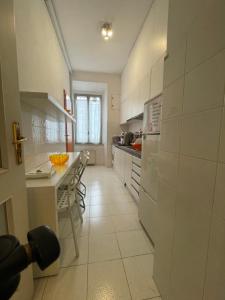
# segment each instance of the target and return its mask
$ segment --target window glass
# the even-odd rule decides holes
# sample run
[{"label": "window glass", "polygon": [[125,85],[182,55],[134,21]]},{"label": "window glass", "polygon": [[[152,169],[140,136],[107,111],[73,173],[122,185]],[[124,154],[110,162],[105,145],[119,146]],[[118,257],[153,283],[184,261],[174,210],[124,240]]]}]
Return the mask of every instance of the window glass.
[{"label": "window glass", "polygon": [[101,96],[87,96],[82,95],[76,97],[76,122],[77,120],[76,127],[76,143],[80,143],[83,144],[88,143],[97,144],[101,143]]},{"label": "window glass", "polygon": [[77,143],[88,143],[88,98],[85,96],[78,96],[76,100],[76,122],[77,120],[76,127],[76,139]]},{"label": "window glass", "polygon": [[89,102],[89,142],[95,144],[99,144],[101,140],[101,99],[98,97],[90,97]]}]

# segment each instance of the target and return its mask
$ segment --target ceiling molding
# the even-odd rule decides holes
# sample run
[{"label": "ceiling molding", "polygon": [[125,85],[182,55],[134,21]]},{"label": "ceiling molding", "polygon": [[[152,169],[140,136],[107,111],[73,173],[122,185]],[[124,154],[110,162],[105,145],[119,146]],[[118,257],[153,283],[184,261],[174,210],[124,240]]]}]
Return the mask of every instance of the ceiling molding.
[{"label": "ceiling molding", "polygon": [[73,71],[67,48],[65,42],[62,32],[61,28],[56,11],[54,4],[52,0],[44,0],[50,17],[52,23],[61,49],[66,63],[69,70],[71,72]]}]

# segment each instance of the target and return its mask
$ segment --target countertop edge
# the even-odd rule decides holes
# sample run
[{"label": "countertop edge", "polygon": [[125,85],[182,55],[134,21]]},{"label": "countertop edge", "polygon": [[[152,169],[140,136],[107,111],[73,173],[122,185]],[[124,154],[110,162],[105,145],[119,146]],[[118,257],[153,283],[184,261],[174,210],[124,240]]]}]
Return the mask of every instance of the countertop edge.
[{"label": "countertop edge", "polygon": [[125,152],[130,154],[131,155],[140,159],[142,159],[142,155],[141,152],[139,152],[126,146],[120,146],[116,144],[113,144],[111,145],[123,151],[125,151]]}]

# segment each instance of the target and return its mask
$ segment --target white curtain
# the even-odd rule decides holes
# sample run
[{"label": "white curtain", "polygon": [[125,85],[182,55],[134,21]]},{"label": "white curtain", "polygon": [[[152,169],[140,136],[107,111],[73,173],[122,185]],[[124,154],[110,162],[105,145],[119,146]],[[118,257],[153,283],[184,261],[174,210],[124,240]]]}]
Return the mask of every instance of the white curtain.
[{"label": "white curtain", "polygon": [[101,97],[97,96],[76,96],[76,117],[77,121],[76,126],[76,142],[83,144],[88,143],[97,144],[101,143]]}]

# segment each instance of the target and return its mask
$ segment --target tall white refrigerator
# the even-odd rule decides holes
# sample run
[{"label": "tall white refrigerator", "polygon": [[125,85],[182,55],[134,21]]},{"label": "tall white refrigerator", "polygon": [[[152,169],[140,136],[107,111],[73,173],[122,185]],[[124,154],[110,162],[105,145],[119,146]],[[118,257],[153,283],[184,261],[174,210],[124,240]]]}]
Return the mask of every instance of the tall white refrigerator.
[{"label": "tall white refrigerator", "polygon": [[144,106],[144,118],[143,129],[142,152],[142,158],[141,179],[139,211],[139,218],[142,224],[147,232],[153,243],[155,242],[156,226],[156,215],[158,184],[159,173],[158,170],[158,157],[159,153],[160,131],[161,108],[162,102],[162,96],[161,94],[156,97],[146,102]]}]

